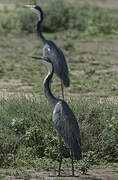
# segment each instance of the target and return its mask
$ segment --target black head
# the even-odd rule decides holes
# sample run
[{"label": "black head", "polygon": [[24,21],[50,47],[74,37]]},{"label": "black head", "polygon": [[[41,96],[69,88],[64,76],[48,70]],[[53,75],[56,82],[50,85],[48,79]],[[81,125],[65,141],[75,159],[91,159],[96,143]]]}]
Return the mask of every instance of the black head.
[{"label": "black head", "polygon": [[37,5],[25,5],[24,8],[27,8],[37,14],[39,18],[39,22],[40,20],[42,23],[43,19],[43,12],[41,8]]}]

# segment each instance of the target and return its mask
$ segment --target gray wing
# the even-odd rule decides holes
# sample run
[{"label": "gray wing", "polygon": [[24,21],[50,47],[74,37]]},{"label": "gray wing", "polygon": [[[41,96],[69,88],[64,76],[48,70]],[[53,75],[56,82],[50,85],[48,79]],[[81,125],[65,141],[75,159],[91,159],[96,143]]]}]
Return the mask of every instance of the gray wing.
[{"label": "gray wing", "polygon": [[70,150],[73,152],[75,159],[79,160],[80,158],[81,160],[81,145],[80,130],[76,119],[72,111],[67,104],[63,101],[59,101],[56,105],[53,114],[53,121],[56,129],[58,133],[65,141],[69,146]]},{"label": "gray wing", "polygon": [[54,42],[48,40],[45,42],[48,42],[44,45],[43,52],[43,56],[49,57],[52,61],[54,66],[54,71],[59,78],[62,79],[63,82],[66,87],[68,87],[70,83],[69,76],[68,68],[67,63],[63,54],[63,53],[60,48],[58,48]]}]

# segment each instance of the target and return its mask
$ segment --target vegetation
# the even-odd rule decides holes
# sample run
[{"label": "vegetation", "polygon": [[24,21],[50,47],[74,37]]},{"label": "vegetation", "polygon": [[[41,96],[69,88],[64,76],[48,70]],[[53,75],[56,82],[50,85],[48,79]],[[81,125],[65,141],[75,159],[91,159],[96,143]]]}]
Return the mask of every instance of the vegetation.
[{"label": "vegetation", "polygon": [[[118,95],[118,59],[116,55],[117,49],[117,43],[111,47],[114,39],[118,37],[118,19],[116,10],[92,7],[84,3],[69,4],[61,0],[54,0],[49,3],[45,2],[40,4],[44,12],[45,19],[42,25],[42,30],[46,38],[54,40],[64,52],[69,65],[70,72],[71,86],[65,89],[65,93],[68,100],[67,101],[76,115],[81,131],[82,140],[83,160],[78,164],[75,160],[75,166],[85,173],[91,165],[97,165],[106,162],[118,162],[118,148],[117,144],[118,140],[118,109],[117,98],[112,98],[112,101],[104,98]],[[32,13],[21,8],[25,2],[13,0],[9,3],[15,3],[16,9],[11,10],[7,8],[0,12],[0,52],[1,56],[0,69],[0,89],[3,94],[5,89],[7,93],[17,93],[22,92],[27,94],[40,93],[38,97],[36,96],[26,98],[25,96],[14,97],[6,98],[1,96],[0,101],[0,167],[33,167],[37,169],[42,168],[57,168],[58,140],[52,121],[52,111],[47,102],[41,95],[43,94],[43,81],[46,71],[41,64],[30,59],[31,55],[38,55],[42,54],[42,50],[39,41],[34,33],[37,20],[37,17]],[[69,167],[70,163],[69,156],[69,148],[63,143],[63,166]],[[60,95],[60,82],[55,76],[52,85],[53,92],[58,98]],[[24,175],[24,179],[30,179],[29,175],[21,169],[13,174],[18,178]],[[96,96],[76,98],[68,99],[70,94],[75,96],[82,95],[89,95],[89,93]],[[0,177],[4,179],[5,174],[1,172]],[[2,2],[4,3],[10,2],[8,0]]]},{"label": "vegetation", "polygon": [[[117,37],[118,29],[118,21],[117,12],[109,11],[108,10],[96,7],[91,7],[87,4],[84,3],[80,4],[77,3],[76,5],[67,3],[62,0],[58,1],[59,0],[54,0],[49,3],[42,3],[41,6],[44,12],[44,16],[45,16],[44,22],[42,25],[42,30],[46,32],[55,32],[70,29],[75,29],[80,32],[84,33],[88,35],[97,36],[95,35],[105,34],[105,35],[109,34],[116,35]],[[36,15],[33,15],[33,13],[27,11],[20,7],[13,11],[10,11],[6,9],[2,12],[0,14],[0,33],[7,32],[14,32],[20,33],[22,32],[31,33],[35,31],[34,25],[35,25],[37,19]]]},{"label": "vegetation", "polygon": [[[118,57],[114,57],[115,51],[117,51],[116,46],[112,48],[106,47],[100,44],[102,40],[102,42],[106,39],[110,37],[111,38],[117,37],[117,20],[116,11],[103,9],[96,7],[92,7],[86,4],[75,4],[77,5],[66,3],[62,1],[52,1],[49,3],[42,3],[41,6],[43,8],[45,17],[42,26],[42,30],[46,38],[54,40],[61,47],[68,62],[70,71],[71,85],[68,89],[66,93],[77,93],[86,94],[92,92],[97,96],[101,96],[118,95],[118,83],[117,79],[118,73],[116,68],[113,68],[118,65],[117,58]],[[21,7],[21,5],[17,4],[16,9],[12,10],[7,9],[7,8],[0,12],[0,35],[1,33],[0,42],[1,61],[0,66],[0,76],[1,80],[8,82],[13,79],[20,81],[14,85],[9,83],[11,85],[6,85],[5,89],[10,92],[24,91],[27,93],[36,93],[38,92],[43,93],[42,86],[44,75],[44,67],[40,65],[40,63],[31,60],[30,56],[35,55],[42,55],[42,50],[39,41],[37,39],[36,32],[34,35],[37,19],[36,15]],[[59,94],[60,83],[57,79],[53,81],[53,88],[55,93]],[[89,48],[83,47],[82,43],[86,41],[90,41],[95,42],[95,46]],[[4,89],[4,86],[0,86],[1,90]],[[110,41],[109,44],[113,44]],[[39,71],[41,75],[39,77]]]},{"label": "vegetation", "polygon": [[[53,160],[52,166],[55,165],[58,154],[58,140],[55,129],[52,122],[52,111],[49,105],[45,100],[41,99],[38,101],[36,97],[28,98],[21,96],[19,97],[13,97],[6,99],[1,99],[0,104],[0,124],[1,122],[0,131],[0,163],[1,167],[5,166],[33,166],[37,168],[41,166],[42,162],[40,158],[43,158],[43,167],[50,165],[51,159]],[[90,165],[97,164],[102,160],[113,161],[118,161],[118,148],[117,144],[118,138],[117,132],[118,130],[118,105],[113,102],[106,100],[102,101],[98,98],[89,97],[91,98],[81,98],[78,100],[70,99],[68,102],[75,114],[77,118],[81,130],[82,144],[83,158],[82,163],[82,167],[84,162]],[[69,151],[67,146],[63,143],[63,157],[65,158],[69,157]]]}]

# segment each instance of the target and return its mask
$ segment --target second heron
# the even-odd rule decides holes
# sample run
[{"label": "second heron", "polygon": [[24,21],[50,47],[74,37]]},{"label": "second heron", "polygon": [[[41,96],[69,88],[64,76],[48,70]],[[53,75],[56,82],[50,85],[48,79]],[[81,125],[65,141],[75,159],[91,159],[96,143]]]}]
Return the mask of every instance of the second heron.
[{"label": "second heron", "polygon": [[37,56],[37,60],[39,57],[39,59],[44,57],[44,58],[46,57],[50,59],[51,59],[52,62],[54,67],[54,71],[57,76],[61,79],[61,83],[62,93],[63,98],[64,98],[63,85],[63,83],[65,87],[69,87],[70,83],[69,74],[67,63],[65,59],[64,55],[60,48],[56,46],[56,45],[53,41],[45,39],[41,32],[40,27],[40,26],[43,21],[43,12],[41,8],[39,6],[25,5],[24,7],[29,9],[36,13],[38,16],[37,30],[38,37],[40,38],[41,43],[43,47],[43,55],[42,57],[38,56],[40,57]]}]

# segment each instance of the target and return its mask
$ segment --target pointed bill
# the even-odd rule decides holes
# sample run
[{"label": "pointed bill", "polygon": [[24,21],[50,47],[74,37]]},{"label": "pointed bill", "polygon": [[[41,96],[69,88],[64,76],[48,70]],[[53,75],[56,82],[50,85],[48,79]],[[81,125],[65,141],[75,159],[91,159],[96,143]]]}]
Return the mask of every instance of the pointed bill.
[{"label": "pointed bill", "polygon": [[24,5],[23,7],[28,9],[35,13],[36,14],[40,17],[40,13],[38,9],[37,11],[36,5]]},{"label": "pointed bill", "polygon": [[24,5],[23,7],[25,8],[34,9],[35,7],[35,5]]},{"label": "pointed bill", "polygon": [[36,56],[32,56],[33,59],[42,60],[49,62],[51,62],[51,61],[48,57]]},{"label": "pointed bill", "polygon": [[32,56],[33,59],[42,60],[43,60],[45,59],[41,56]]}]

